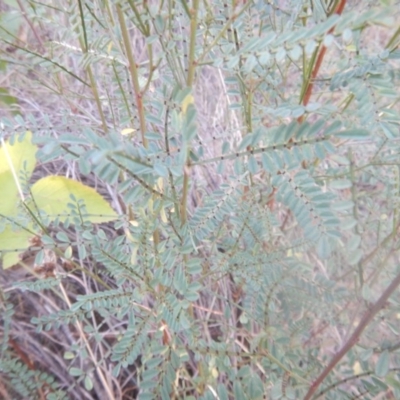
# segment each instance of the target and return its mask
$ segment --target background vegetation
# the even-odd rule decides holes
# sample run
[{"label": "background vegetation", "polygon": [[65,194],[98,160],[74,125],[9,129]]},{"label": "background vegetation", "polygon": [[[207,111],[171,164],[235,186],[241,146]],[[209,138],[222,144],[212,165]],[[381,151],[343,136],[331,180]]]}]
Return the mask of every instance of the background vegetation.
[{"label": "background vegetation", "polygon": [[[302,0],[80,1],[5,0],[0,7],[1,129],[0,196],[16,200],[0,202],[3,263],[18,255],[15,265],[1,272],[1,308],[0,397],[7,399],[389,399],[400,398],[399,269],[400,179],[399,159],[400,1]],[[66,178],[94,188],[113,208],[109,215],[93,208],[87,196],[70,188],[56,209],[44,209],[46,202],[58,201],[51,189]],[[39,146],[36,162],[13,146]],[[23,235],[26,244],[13,245]],[[20,155],[18,163],[9,153]]]}]

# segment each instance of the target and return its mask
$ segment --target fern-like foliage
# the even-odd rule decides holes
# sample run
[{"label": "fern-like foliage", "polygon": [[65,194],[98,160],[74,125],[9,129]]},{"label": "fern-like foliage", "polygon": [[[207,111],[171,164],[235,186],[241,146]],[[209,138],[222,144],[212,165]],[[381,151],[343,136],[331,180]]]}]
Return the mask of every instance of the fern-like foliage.
[{"label": "fern-like foliage", "polygon": [[[16,39],[17,33],[5,28],[2,43],[18,77],[32,74],[31,87],[18,86],[23,98],[32,98],[18,115],[1,118],[1,139],[29,128],[41,150],[36,154],[40,163],[32,178],[16,177],[21,184],[19,215],[0,215],[0,229],[37,229],[40,234],[21,257],[21,264],[32,274],[10,283],[2,271],[2,341],[0,372],[14,398],[127,398],[150,399],[283,399],[318,398],[335,399],[385,396],[400,397],[396,339],[398,294],[392,290],[390,300],[363,325],[398,273],[399,183],[399,55],[398,2],[302,1],[194,1],[186,2],[111,1],[40,4],[30,2],[17,13],[28,19],[37,41]],[[83,199],[71,198],[66,215],[49,215],[39,209],[27,213],[25,203],[33,183],[50,172],[78,180],[96,189],[115,209],[119,217],[112,223],[92,224]],[[47,352],[57,354],[56,371],[39,363],[34,340]],[[361,325],[363,331],[333,366],[331,362]],[[19,324],[29,325],[30,341],[24,342],[12,329]],[[37,310],[33,308],[29,299],[37,299]],[[373,39],[382,30],[381,41]]]}]

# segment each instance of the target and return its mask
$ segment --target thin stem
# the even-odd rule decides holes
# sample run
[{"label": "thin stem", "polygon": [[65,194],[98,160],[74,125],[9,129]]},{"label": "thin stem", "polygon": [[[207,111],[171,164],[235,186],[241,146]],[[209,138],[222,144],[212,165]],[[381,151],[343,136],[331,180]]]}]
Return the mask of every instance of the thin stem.
[{"label": "thin stem", "polygon": [[120,78],[119,77],[118,72],[115,66],[115,62],[112,62],[112,66],[115,77],[119,88],[121,92],[121,94],[123,98],[123,102],[125,105],[127,112],[129,116],[129,120],[132,121],[133,121],[133,117],[126,94],[124,89]]},{"label": "thin stem", "polygon": [[328,375],[339,362],[358,341],[362,333],[375,316],[384,306],[388,299],[400,284],[400,273],[399,273],[372,307],[367,311],[351,336],[344,345],[340,351],[336,354],[328,365],[310,387],[304,399],[305,400],[310,400],[316,390]]},{"label": "thin stem", "polygon": [[85,54],[89,49],[87,37],[87,33],[86,28],[84,15],[83,11],[82,0],[78,0],[79,10],[81,21],[82,28],[83,32],[83,36],[85,47],[84,45]]},{"label": "thin stem", "polygon": [[[188,73],[186,81],[187,86],[191,88],[193,87],[196,66],[195,57],[196,34],[197,30],[197,16],[199,5],[199,0],[193,0],[193,5],[190,11],[190,41],[189,46],[188,69]],[[182,226],[186,223],[187,219],[187,207],[189,187],[190,169],[190,162],[188,158],[184,167],[183,186],[183,190],[181,204],[181,211],[180,213]],[[186,146],[190,146],[189,142]]]},{"label": "thin stem", "polygon": [[[320,46],[316,50],[313,55],[312,59],[310,62],[309,73],[307,73],[307,77],[304,88],[301,93],[300,104],[307,105],[311,97],[313,89],[313,84],[314,80],[317,76],[320,68],[322,64],[327,49],[325,45]],[[332,14],[335,13],[341,15],[346,4],[346,0],[339,0],[333,10]],[[335,27],[332,27],[328,32],[328,34],[332,33]],[[303,119],[301,116],[299,120],[300,123]],[[316,58],[316,52],[318,52],[318,56]]]},{"label": "thin stem", "polygon": [[144,36],[148,36],[149,35],[149,31],[145,24],[143,22],[140,14],[135,4],[135,1],[137,0],[128,0],[128,2],[131,8],[134,13],[139,25],[138,28]]},{"label": "thin stem", "polygon": [[[107,398],[111,400],[115,399],[112,389],[104,376],[103,372],[99,366],[96,358],[87,339],[81,323],[80,321],[76,321],[76,326],[79,332],[79,334],[83,341],[96,370],[100,380],[107,394]],[[71,303],[66,292],[61,282],[59,287],[68,306],[71,308]]]},{"label": "thin stem", "polygon": [[[87,73],[89,77],[90,82],[90,86],[92,90],[96,104],[100,117],[102,124],[103,131],[107,134],[108,130],[106,120],[103,111],[98,91],[96,81],[93,74],[90,64],[88,64],[86,68]],[[78,1],[79,4],[80,14],[83,33],[83,40],[81,33],[79,36],[79,40],[82,51],[86,55],[89,51],[89,45],[87,39],[86,29],[81,1]]]},{"label": "thin stem", "polygon": [[238,13],[232,15],[224,26],[218,34],[214,39],[211,44],[206,47],[202,54],[198,59],[198,63],[202,62],[204,58],[209,52],[220,40],[225,33],[234,21],[245,11],[254,3],[252,1],[248,1]]},{"label": "thin stem", "polygon": [[189,177],[189,172],[188,168],[185,167],[184,172],[183,189],[181,205],[181,214],[180,212],[182,226],[186,223],[187,219],[187,207],[188,197]]},{"label": "thin stem", "polygon": [[181,0],[181,2],[180,0],[181,4],[185,11],[188,17],[190,17],[190,11],[188,7],[187,2],[186,0]]},{"label": "thin stem", "polygon": [[17,2],[22,12],[22,14],[24,17],[24,18],[28,24],[37,40],[40,45],[41,48],[44,52],[45,48],[43,42],[41,38],[32,22],[28,17],[27,12],[21,0],[17,0]]},{"label": "thin stem", "polygon": [[104,132],[107,134],[108,130],[106,122],[101,103],[99,95],[97,88],[96,81],[94,78],[90,65],[87,66],[87,71],[89,78],[91,87],[95,100],[100,116],[102,123],[102,127]]},{"label": "thin stem", "polygon": [[[341,380],[334,383],[321,391],[316,395],[318,396],[313,399],[316,400],[321,397],[325,394],[329,392],[331,390],[345,383],[347,383],[353,380],[359,379],[365,376],[373,375],[375,371],[366,371],[368,372],[360,373],[360,374],[345,378]],[[392,369],[395,370],[397,369]]]},{"label": "thin stem", "polygon": [[316,49],[315,49],[308,66],[306,65],[305,58],[305,51],[303,51],[303,55],[304,55],[303,59],[304,63],[303,62],[303,67],[306,72],[305,75],[305,79],[303,80],[303,84],[300,95],[300,104],[306,105],[308,102],[311,95],[312,85],[312,75],[316,68],[317,63],[316,62],[317,58],[320,48],[320,43]]},{"label": "thin stem", "polygon": [[[353,217],[357,222],[359,218],[357,206],[357,195],[356,180],[355,173],[354,169],[355,165],[354,159],[352,151],[350,146],[348,153],[348,157],[350,162],[349,169],[350,175],[350,179],[352,184],[351,189],[351,195],[353,202]],[[364,275],[363,266],[361,261],[357,262],[358,267],[360,290],[364,287]],[[358,236],[360,233],[356,225],[355,232]]]},{"label": "thin stem", "polygon": [[266,350],[262,349],[261,351],[260,349],[260,353],[271,361],[271,363],[275,364],[280,367],[280,368],[286,372],[295,379],[301,382],[305,383],[309,383],[309,381],[294,372],[287,367],[281,362]]},{"label": "thin stem", "polygon": [[[75,79],[79,81],[84,85],[86,86],[90,86],[90,85],[78,76],[71,71],[69,70],[61,64],[55,61],[48,57],[44,56],[39,53],[30,50],[24,47],[18,45],[14,43],[8,41],[2,38],[2,42],[10,46],[11,47],[15,48],[39,58],[50,63],[64,71],[66,73],[70,75]],[[10,33],[6,30],[0,25],[0,29],[8,34]]]},{"label": "thin stem", "polygon": [[388,42],[385,48],[391,51],[393,51],[400,43],[400,38],[399,40],[400,34],[400,26],[395,32]]},{"label": "thin stem", "polygon": [[189,63],[188,67],[187,86],[192,88],[195,74],[195,59],[194,61],[195,53],[196,38],[197,26],[197,16],[199,4],[199,0],[193,0],[193,7],[191,11],[190,20],[190,37],[189,52],[188,63]]},{"label": "thin stem", "polygon": [[138,71],[136,63],[133,54],[129,36],[123,12],[122,11],[121,5],[117,5],[117,13],[122,35],[125,49],[128,60],[129,66],[129,70],[133,85],[135,95],[136,99],[136,103],[139,115],[141,137],[142,139],[143,146],[147,148],[148,142],[145,136],[146,129],[145,116],[142,99],[143,95],[140,89]]}]

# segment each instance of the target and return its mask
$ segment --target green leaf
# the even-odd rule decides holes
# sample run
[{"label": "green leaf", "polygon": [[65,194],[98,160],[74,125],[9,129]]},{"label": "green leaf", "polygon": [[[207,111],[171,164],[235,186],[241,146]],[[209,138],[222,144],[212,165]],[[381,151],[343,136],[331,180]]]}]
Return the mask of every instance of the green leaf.
[{"label": "green leaf", "polygon": [[276,400],[280,399],[281,398],[283,394],[282,393],[282,383],[281,381],[277,381],[274,385],[271,390],[271,399]]},{"label": "green leaf", "polygon": [[263,153],[261,157],[263,168],[268,172],[273,173],[275,172],[277,168],[275,163],[271,158],[270,156],[265,153]]},{"label": "green leaf", "polygon": [[[0,88],[0,103],[2,103],[10,107],[14,105],[18,105],[18,99],[10,94],[8,90],[5,88]],[[14,107],[13,112],[14,113],[16,113],[16,109]]]},{"label": "green leaf", "polygon": [[77,377],[82,375],[84,374],[83,370],[79,369],[81,368],[71,367],[73,368],[70,368],[69,372],[71,376],[77,376]]},{"label": "green leaf", "polygon": [[333,181],[329,183],[329,186],[334,189],[341,190],[347,189],[352,187],[352,182],[348,179],[343,179],[339,180]]},{"label": "green leaf", "polygon": [[356,265],[361,259],[363,255],[363,253],[362,249],[358,248],[353,251],[349,252],[349,253],[347,256],[347,260],[350,266],[351,265]]},{"label": "green leaf", "polygon": [[385,382],[392,387],[396,389],[400,390],[400,381],[395,378],[395,376],[389,375],[385,377]]},{"label": "green leaf", "polygon": [[197,274],[201,273],[202,269],[202,260],[199,258],[193,258],[187,261],[187,267],[189,274]]},{"label": "green leaf", "polygon": [[250,156],[249,159],[248,163],[248,167],[249,171],[253,174],[256,174],[258,170],[258,166],[257,161],[254,156]]},{"label": "green leaf", "polygon": [[359,128],[361,129],[351,129],[342,131],[335,133],[335,136],[340,138],[347,139],[364,139],[369,136],[369,131]]},{"label": "green leaf", "polygon": [[249,146],[253,144],[253,142],[254,136],[250,133],[245,136],[244,137],[241,142],[239,146],[238,145],[238,150],[241,151],[248,147]]},{"label": "green leaf", "polygon": [[85,388],[87,391],[91,391],[93,388],[93,383],[90,377],[89,376],[85,376],[84,383]]},{"label": "green leaf", "polygon": [[122,366],[119,362],[113,369],[112,371],[112,375],[115,377],[118,377]]},{"label": "green leaf", "polygon": [[69,360],[73,359],[75,358],[75,354],[69,351],[68,351],[64,353],[64,359]]},{"label": "green leaf", "polygon": [[175,271],[173,283],[176,290],[178,290],[181,294],[185,292],[187,288],[187,283],[186,279],[182,266],[178,266]]},{"label": "green leaf", "polygon": [[379,124],[382,129],[382,130],[388,139],[393,139],[397,137],[398,135],[398,127],[393,124],[388,123],[384,122],[382,122]]},{"label": "green leaf", "polygon": [[33,197],[37,208],[46,212],[51,217],[55,219],[59,216],[59,220],[63,222],[67,219],[70,209],[67,204],[71,203],[71,194],[78,200],[83,200],[85,204],[87,215],[84,216],[84,220],[94,223],[102,223],[116,220],[118,215],[104,199],[103,197],[92,188],[84,185],[77,181],[59,176],[49,176],[39,180],[32,186],[31,191]]},{"label": "green leaf", "polygon": [[228,392],[226,388],[223,384],[218,384],[217,390],[218,394],[220,400],[228,400],[229,398]]},{"label": "green leaf", "polygon": [[326,235],[323,234],[319,239],[317,245],[317,250],[318,254],[321,259],[326,259],[330,257],[331,253],[331,247],[329,241],[329,240]]},{"label": "green leaf", "polygon": [[235,380],[233,385],[234,397],[235,399],[240,400],[246,400],[246,397],[243,391],[243,389],[241,383],[237,380]]},{"label": "green leaf", "polygon": [[255,400],[258,399],[263,399],[264,390],[264,386],[262,381],[260,377],[255,373],[251,373],[249,377],[247,385],[248,389],[248,393],[251,399]]},{"label": "green leaf", "polygon": [[[0,12],[0,24],[2,29],[0,31],[0,36],[2,40],[8,40],[13,41],[19,36],[18,32],[21,26],[24,22],[24,19],[21,13],[17,13],[12,10],[6,12]],[[2,3],[8,3],[9,6],[16,6],[10,4],[10,1],[5,1]]]},{"label": "green leaf", "polygon": [[390,356],[388,350],[384,350],[380,355],[375,367],[375,374],[379,377],[383,377],[387,374],[389,370]]}]

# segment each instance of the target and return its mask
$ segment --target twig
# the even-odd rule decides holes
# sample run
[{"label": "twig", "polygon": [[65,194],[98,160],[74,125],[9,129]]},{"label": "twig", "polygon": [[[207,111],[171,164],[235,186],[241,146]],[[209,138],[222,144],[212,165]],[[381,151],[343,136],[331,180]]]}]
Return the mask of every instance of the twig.
[{"label": "twig", "polygon": [[351,336],[338,353],[333,358],[326,368],[322,372],[319,376],[313,383],[304,398],[304,400],[310,400],[315,391],[327,376],[339,362],[358,341],[361,334],[374,317],[381,309],[385,304],[388,299],[400,284],[400,272],[383,293],[370,310],[366,312],[366,313]]},{"label": "twig", "polygon": [[[310,75],[307,79],[306,83],[306,87],[303,92],[304,94],[301,100],[301,102],[304,106],[307,105],[311,97],[314,83],[313,84],[314,80],[317,76],[323,60],[327,49],[326,45],[322,45],[317,57],[315,64],[312,68]],[[343,11],[344,7],[346,3],[346,0],[340,0],[340,2],[336,8],[334,12],[336,14],[341,15]],[[332,33],[335,27],[332,27],[328,32],[328,34]],[[301,116],[298,121],[301,122],[303,118]]]}]

